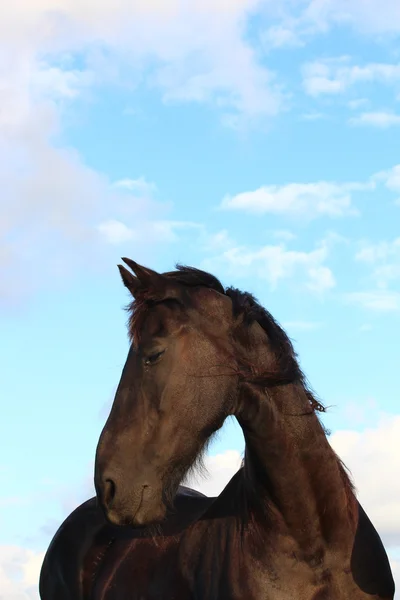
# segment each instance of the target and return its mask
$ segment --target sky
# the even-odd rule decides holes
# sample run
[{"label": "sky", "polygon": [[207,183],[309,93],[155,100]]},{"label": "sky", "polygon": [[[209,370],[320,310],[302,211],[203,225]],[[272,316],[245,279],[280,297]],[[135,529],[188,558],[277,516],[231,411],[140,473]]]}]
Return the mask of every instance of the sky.
[{"label": "sky", "polygon": [[[93,462],[97,441],[109,410],[128,350],[125,306],[129,299],[116,267],[122,255],[160,271],[172,270],[177,261],[211,271],[225,283],[253,293],[292,337],[301,364],[315,392],[329,408],[322,421],[332,432],[329,440],[352,472],[359,498],[385,542],[396,578],[400,581],[400,417],[398,376],[400,321],[400,6],[396,0],[137,0],[15,0],[3,8],[0,23],[0,332],[1,389],[0,454],[0,600],[38,600],[38,574],[45,550],[62,520],[81,502],[93,495]],[[192,483],[205,493],[217,494],[239,466],[244,445],[240,427],[233,421],[226,424],[211,448],[207,462],[210,478]]]}]

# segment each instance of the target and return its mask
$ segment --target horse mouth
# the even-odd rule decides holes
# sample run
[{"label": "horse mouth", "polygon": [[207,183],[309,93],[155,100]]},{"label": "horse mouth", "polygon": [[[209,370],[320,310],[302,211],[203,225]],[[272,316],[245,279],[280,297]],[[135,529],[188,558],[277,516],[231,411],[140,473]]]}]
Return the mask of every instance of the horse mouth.
[{"label": "horse mouth", "polygon": [[125,527],[132,529],[138,529],[142,530],[152,525],[161,524],[165,519],[167,512],[165,504],[161,500],[155,503],[155,499],[151,494],[151,497],[144,487],[139,501],[135,510],[131,511],[128,503],[123,508],[111,507],[107,510],[103,512],[108,523],[114,526]]}]

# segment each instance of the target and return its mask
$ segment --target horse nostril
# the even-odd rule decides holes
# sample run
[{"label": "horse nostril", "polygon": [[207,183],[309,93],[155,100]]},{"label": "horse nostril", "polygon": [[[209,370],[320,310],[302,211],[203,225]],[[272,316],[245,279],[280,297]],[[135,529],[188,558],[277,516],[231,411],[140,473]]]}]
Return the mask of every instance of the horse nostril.
[{"label": "horse nostril", "polygon": [[111,479],[106,479],[104,483],[104,502],[106,506],[110,508],[115,497],[116,489],[115,482]]}]

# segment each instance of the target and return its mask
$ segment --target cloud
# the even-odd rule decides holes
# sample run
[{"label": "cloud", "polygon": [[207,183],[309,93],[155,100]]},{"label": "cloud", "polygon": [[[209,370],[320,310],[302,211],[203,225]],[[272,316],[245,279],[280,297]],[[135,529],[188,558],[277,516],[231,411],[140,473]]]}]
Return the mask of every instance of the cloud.
[{"label": "cloud", "polygon": [[[289,0],[280,0],[279,3],[265,3],[263,7],[267,25],[263,44],[266,49],[300,46],[319,35],[324,34],[335,28],[352,29],[357,32],[375,39],[387,41],[396,38],[400,33],[400,9],[397,0],[386,0],[384,11],[378,0],[305,0],[301,2],[293,2]],[[334,91],[328,87],[327,91]]]},{"label": "cloud", "polygon": [[278,24],[270,27],[263,33],[261,35],[261,41],[263,46],[266,50],[285,47],[296,47],[303,46],[304,43],[297,34],[294,29],[289,26],[286,26],[282,24]]},{"label": "cloud", "polygon": [[127,178],[119,180],[114,183],[114,186],[121,189],[128,190],[138,196],[141,196],[146,198],[151,196],[157,191],[157,187],[155,183],[146,181],[145,177],[141,176],[140,178],[134,179]]},{"label": "cloud", "polygon": [[[365,429],[370,426],[375,426],[380,417],[379,407],[378,404],[374,398],[365,398],[360,402],[355,402],[353,401],[347,402],[340,407],[341,415],[348,426],[360,428],[361,426]],[[371,328],[363,329],[360,326],[360,331],[366,331]]]},{"label": "cloud", "polygon": [[367,105],[369,101],[365,98],[357,98],[359,99],[352,100],[348,102],[348,106],[353,110],[355,110],[362,107],[363,106]]},{"label": "cloud", "polygon": [[374,182],[361,183],[355,182],[339,183],[323,181],[312,183],[291,183],[280,185],[266,185],[252,191],[244,192],[231,196],[227,195],[222,201],[220,207],[226,210],[242,211],[257,215],[269,213],[288,216],[303,216],[309,219],[316,218],[320,216],[336,217],[359,214],[357,210],[352,204],[352,193],[367,190],[374,189]]},{"label": "cloud", "polygon": [[394,34],[396,35],[400,33],[400,7],[397,0],[385,0],[385,8],[383,11],[379,0],[341,0],[310,0],[302,15],[303,20],[309,27],[312,26],[315,32],[320,32],[335,25],[340,25],[349,26],[367,35]]},{"label": "cloud", "polygon": [[153,221],[143,222],[140,227],[129,227],[121,221],[111,219],[100,224],[96,227],[104,240],[110,244],[115,245],[119,245],[131,240],[139,243],[154,243],[173,242],[179,239],[176,231],[201,229],[201,225],[191,222],[167,220],[161,221]]},{"label": "cloud", "polygon": [[335,287],[336,283],[333,273],[325,264],[329,253],[330,240],[323,240],[311,252],[286,249],[285,243],[266,245],[254,250],[233,244],[219,255],[203,261],[203,268],[214,268],[218,265],[237,277],[253,275],[267,281],[272,289],[276,289],[278,284],[286,280],[302,281],[302,286],[311,293],[322,294]]},{"label": "cloud", "polygon": [[400,33],[400,11],[397,0],[385,0],[385,10],[381,10],[379,0],[346,0],[306,0],[305,2],[293,4],[288,1],[281,2],[287,10],[284,14],[282,26],[289,28],[292,33],[301,40],[308,39],[318,34],[325,33],[335,27],[341,27],[351,28],[366,35],[375,37],[385,35],[394,37]]},{"label": "cloud", "polygon": [[151,212],[161,215],[171,209],[168,205],[163,205],[150,197],[138,196],[129,190],[121,190],[113,187],[106,177],[85,165],[77,153],[72,150],[53,146],[51,142],[50,111],[41,111],[32,106],[30,110],[31,122],[14,135],[10,134],[2,138],[0,133],[0,174],[6,193],[2,194],[0,205],[3,217],[0,226],[0,261],[2,268],[2,281],[0,287],[0,303],[13,305],[22,299],[26,300],[38,287],[45,286],[51,281],[51,286],[64,285],[75,269],[85,268],[92,263],[100,265],[107,249],[102,241],[123,242],[134,238],[134,231],[141,231],[143,245],[157,242],[156,235],[145,237],[146,224],[151,221]]},{"label": "cloud", "polygon": [[392,291],[383,289],[378,289],[378,290],[355,292],[348,293],[344,295],[344,298],[348,303],[360,306],[364,308],[379,312],[395,312],[400,311],[400,293],[396,291]]},{"label": "cloud", "polygon": [[0,598],[6,600],[39,600],[38,585],[40,571],[44,556],[44,552],[40,552],[26,548],[17,546],[0,546]]},{"label": "cloud", "polygon": [[[100,255],[108,244],[134,242],[139,232],[145,242],[175,240],[178,230],[183,231],[188,224],[166,219],[165,214],[171,207],[154,201],[156,187],[142,178],[137,179],[125,178],[115,184],[89,166],[77,152],[63,145],[64,124],[75,110],[75,101],[84,99],[104,85],[123,86],[125,91],[132,93],[140,84],[157,89],[166,102],[205,102],[221,110],[234,122],[241,118],[271,117],[280,111],[283,99],[282,91],[273,73],[259,63],[256,54],[246,39],[246,23],[258,6],[257,0],[238,0],[228,3],[224,0],[195,2],[189,7],[174,0],[156,2],[121,0],[116,7],[107,1],[21,0],[4,8],[0,25],[0,173],[3,186],[0,208],[3,216],[0,226],[0,263],[2,270],[0,302],[12,306],[48,281],[60,283],[76,270],[78,262],[101,264]],[[150,226],[151,214],[158,212],[158,221]]]},{"label": "cloud", "polygon": [[242,454],[235,450],[227,450],[222,453],[215,455],[207,455],[204,460],[205,472],[206,473],[203,477],[200,472],[192,474],[185,480],[184,484],[201,492],[208,496],[215,496],[219,495],[235,473],[240,468],[243,456]]},{"label": "cloud", "polygon": [[400,259],[400,236],[391,242],[385,241],[374,244],[363,244],[361,249],[356,253],[356,260],[364,262],[368,264],[375,264],[386,260],[391,257],[395,257]]},{"label": "cloud", "polygon": [[384,241],[377,243],[363,243],[359,251],[356,253],[355,260],[371,267],[372,271],[372,277],[379,289],[386,289],[393,281],[400,280],[400,236],[392,241]]},{"label": "cloud", "polygon": [[224,229],[214,234],[209,234],[205,233],[202,246],[204,250],[209,251],[219,251],[229,249],[234,243],[226,229]]},{"label": "cloud", "polygon": [[379,111],[374,112],[366,112],[362,113],[358,116],[350,119],[349,122],[351,125],[358,126],[369,126],[384,129],[394,126],[400,126],[400,115],[391,112]]},{"label": "cloud", "polygon": [[330,439],[331,445],[343,460],[351,472],[358,492],[358,497],[386,544],[393,547],[400,546],[400,480],[392,475],[400,471],[400,415],[383,415],[377,425],[360,431],[348,430],[341,430],[333,433]]},{"label": "cloud", "polygon": [[[161,216],[170,208],[155,202],[148,194],[137,195],[137,190],[126,190],[113,186],[107,177],[86,165],[77,151],[62,145],[63,117],[71,107],[73,102],[92,81],[91,72],[71,67],[67,58],[62,65],[50,66],[37,56],[44,38],[36,36],[40,14],[30,12],[28,5],[26,13],[14,13],[11,6],[3,14],[1,28],[11,15],[15,22],[16,47],[12,53],[7,45],[13,42],[0,34],[0,175],[3,190],[0,201],[2,217],[0,225],[0,262],[2,273],[0,288],[0,304],[13,306],[27,299],[33,291],[50,282],[51,288],[63,284],[79,264],[83,269],[92,262],[100,266],[103,250],[101,237],[96,229],[98,222],[125,219],[138,227],[150,217],[150,211],[156,207]],[[34,27],[31,32],[23,30],[18,40],[18,26]]]},{"label": "cloud", "polygon": [[311,112],[309,113],[304,113],[301,117],[303,120],[308,121],[318,121],[327,117],[326,116],[324,113],[316,112]]},{"label": "cloud", "polygon": [[339,57],[306,63],[302,68],[303,82],[303,86],[307,94],[313,96],[339,94],[343,93],[356,84],[377,82],[392,85],[400,82],[400,64],[380,63],[369,63],[362,66],[349,64],[349,57]]},{"label": "cloud", "polygon": [[119,244],[130,240],[134,237],[134,233],[132,229],[128,228],[125,224],[119,221],[113,220],[109,220],[98,225],[98,231],[103,235],[107,242],[114,244]]},{"label": "cloud", "polygon": [[376,176],[377,180],[379,179],[383,180],[387,188],[393,192],[400,193],[400,164],[393,166],[392,169],[378,173]]},{"label": "cloud", "polygon": [[273,230],[272,234],[275,239],[281,240],[285,242],[291,241],[295,239],[296,239],[296,235],[292,232],[288,230],[283,229]]},{"label": "cloud", "polygon": [[[239,0],[229,3],[224,0],[193,2],[189,5],[173,0],[151,2],[140,0],[133,5],[129,0],[121,0],[116,7],[105,0],[94,3],[90,0],[72,3],[65,0],[44,0],[39,3],[23,1],[24,10],[9,7],[3,11],[0,35],[4,45],[21,45],[31,57],[46,55],[58,61],[67,55],[77,56],[86,64],[94,83],[126,80],[126,67],[129,67],[130,77],[129,85],[137,86],[143,81],[161,91],[165,101],[183,101],[210,102],[225,109],[249,115],[275,115],[280,109],[282,95],[272,73],[258,62],[255,52],[247,42],[245,28],[247,20],[257,8],[259,0]],[[8,35],[11,28],[13,36]]]}]

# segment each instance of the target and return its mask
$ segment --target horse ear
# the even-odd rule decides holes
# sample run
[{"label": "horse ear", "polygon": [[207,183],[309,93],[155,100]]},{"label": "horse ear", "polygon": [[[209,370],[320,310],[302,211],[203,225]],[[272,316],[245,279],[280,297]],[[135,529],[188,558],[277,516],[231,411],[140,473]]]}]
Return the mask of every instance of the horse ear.
[{"label": "horse ear", "polygon": [[138,278],[134,276],[123,266],[119,264],[118,267],[123,283],[127,289],[131,292],[131,293],[134,298],[142,286]]},{"label": "horse ear", "polygon": [[141,289],[146,289],[153,290],[156,292],[162,292],[168,287],[170,287],[170,281],[164,276],[146,267],[140,265],[134,261],[128,258],[121,258],[131,269],[135,274],[136,278],[131,276],[132,278],[137,280]]}]

